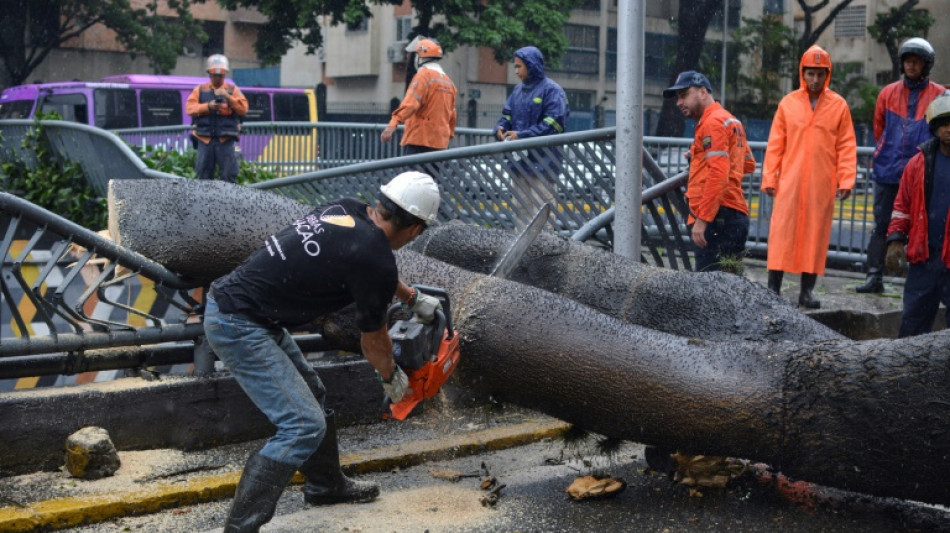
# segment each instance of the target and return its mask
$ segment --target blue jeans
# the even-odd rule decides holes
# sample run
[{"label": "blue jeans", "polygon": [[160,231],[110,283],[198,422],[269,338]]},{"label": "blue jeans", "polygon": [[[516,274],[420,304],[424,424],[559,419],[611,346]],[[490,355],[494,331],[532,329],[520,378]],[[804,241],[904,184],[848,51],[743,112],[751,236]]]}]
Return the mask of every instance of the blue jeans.
[{"label": "blue jeans", "polygon": [[[950,272],[940,258],[940,250],[931,250],[930,257],[926,262],[910,264],[903,295],[903,307],[900,327],[898,337],[900,338],[928,333],[932,331],[933,324],[941,301],[950,310]],[[946,317],[950,329],[950,311]]]},{"label": "blue jeans", "polygon": [[326,425],[324,409],[326,391],[318,375],[285,329],[262,326],[239,314],[221,313],[213,296],[207,295],[204,327],[206,338],[215,353],[225,364],[249,398],[277,428],[276,434],[268,440],[259,453],[272,460],[298,467],[314,453],[326,433]]},{"label": "blue jeans", "polygon": [[720,207],[714,221],[707,226],[704,235],[708,245],[704,248],[695,246],[695,272],[721,270],[720,260],[725,256],[733,256],[740,258],[744,252],[749,230],[749,216],[732,208]]}]

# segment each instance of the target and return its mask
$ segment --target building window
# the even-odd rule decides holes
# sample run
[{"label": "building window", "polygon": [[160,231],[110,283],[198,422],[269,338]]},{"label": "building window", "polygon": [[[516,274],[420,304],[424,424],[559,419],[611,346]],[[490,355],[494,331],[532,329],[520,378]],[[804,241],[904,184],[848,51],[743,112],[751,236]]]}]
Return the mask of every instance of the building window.
[{"label": "building window", "polygon": [[579,4],[574,6],[574,9],[594,11],[600,11],[600,0],[580,0]]},{"label": "building window", "polygon": [[412,16],[404,16],[402,17],[397,17],[395,20],[396,25],[395,30],[395,41],[409,41],[408,37],[412,29]]},{"label": "building window", "polygon": [[[729,29],[736,29],[740,26],[741,10],[741,0],[728,0],[728,21]],[[723,26],[723,15],[722,4],[720,3],[710,20],[710,27],[721,31]]]},{"label": "building window", "polygon": [[360,21],[354,24],[347,24],[346,27],[347,32],[364,32],[368,31],[369,17],[364,16]]},{"label": "building window", "polygon": [[593,91],[566,90],[565,92],[570,109],[575,110],[589,110],[593,108],[593,102],[595,94]]},{"label": "building window", "polygon": [[864,37],[866,33],[867,20],[866,19],[866,6],[850,6],[840,11],[835,20],[834,25],[835,29],[834,32],[835,38],[847,38]]},{"label": "building window", "polygon": [[763,14],[785,14],[784,0],[765,0],[763,7]]},{"label": "building window", "polygon": [[577,74],[597,74],[598,70],[599,37],[599,27],[593,26],[570,24],[566,24],[563,29],[568,40],[568,48],[561,59],[560,66],[550,68],[552,71]]},{"label": "building window", "polygon": [[208,39],[202,46],[202,57],[208,57],[215,54],[224,54],[224,36],[225,26],[224,22],[212,21],[203,21],[203,30],[208,35]]}]

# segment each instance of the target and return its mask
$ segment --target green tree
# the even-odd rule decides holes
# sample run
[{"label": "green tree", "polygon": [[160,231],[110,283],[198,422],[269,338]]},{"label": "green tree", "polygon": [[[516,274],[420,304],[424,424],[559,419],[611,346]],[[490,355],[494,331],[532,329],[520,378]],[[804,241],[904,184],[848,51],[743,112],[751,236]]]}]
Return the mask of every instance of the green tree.
[{"label": "green tree", "polygon": [[[412,35],[424,35],[438,39],[447,52],[463,45],[491,47],[495,52],[495,59],[502,63],[511,59],[516,48],[530,44],[536,46],[554,63],[568,45],[563,29],[572,8],[579,0],[525,0],[520,2],[456,0],[413,0],[412,4],[419,21],[412,31]],[[266,63],[277,63],[296,41],[307,47],[307,52],[312,54],[322,45],[321,16],[329,16],[331,24],[357,25],[370,15],[369,5],[401,5],[402,0],[217,0],[226,9],[254,8],[270,19],[259,31],[256,49],[261,60]]]},{"label": "green tree", "polygon": [[743,66],[738,75],[738,96],[730,108],[737,114],[763,118],[770,118],[774,113],[780,100],[784,95],[781,82],[796,75],[798,62],[795,56],[797,44],[793,31],[782,23],[781,17],[773,15],[764,15],[761,19],[743,18],[741,27],[733,32],[733,38]]},{"label": "green tree", "polygon": [[[808,48],[815,44],[826,29],[831,26],[838,14],[852,3],[852,0],[838,0],[827,14],[823,20],[815,23],[814,16],[817,12],[823,9],[831,4],[831,0],[820,0],[810,5],[807,0],[796,0],[803,13],[803,30],[798,42],[798,52],[796,60],[801,57]],[[796,76],[793,81],[797,85],[799,81]]]},{"label": "green tree", "polygon": [[907,0],[898,7],[892,7],[887,13],[880,13],[876,15],[874,24],[868,27],[870,35],[878,42],[884,45],[892,62],[891,81],[899,79],[901,71],[900,59],[898,55],[900,43],[908,38],[925,36],[936,20],[926,11],[913,9],[919,4],[919,0]]},{"label": "green tree", "polygon": [[[129,0],[5,0],[0,11],[0,86],[5,87],[24,83],[36,67],[45,60],[51,51],[70,39],[78,36],[99,23],[116,32],[119,42],[134,56],[139,53],[145,54],[156,73],[168,73],[175,66],[186,36],[195,35],[206,38],[201,26],[191,15],[190,6],[206,0],[165,0],[160,7],[158,1],[147,1],[144,8],[133,8]],[[173,13],[178,19],[167,17]]]}]

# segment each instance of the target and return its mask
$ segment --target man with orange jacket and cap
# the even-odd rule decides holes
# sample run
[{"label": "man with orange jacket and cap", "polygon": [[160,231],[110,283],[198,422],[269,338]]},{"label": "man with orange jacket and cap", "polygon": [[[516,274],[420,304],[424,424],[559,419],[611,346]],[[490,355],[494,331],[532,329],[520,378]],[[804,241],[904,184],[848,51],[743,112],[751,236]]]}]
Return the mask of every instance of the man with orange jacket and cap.
[{"label": "man with orange jacket and cap", "polygon": [[690,167],[686,194],[690,210],[687,224],[691,226],[691,237],[697,247],[695,271],[720,270],[720,262],[724,256],[740,257],[744,251],[749,229],[749,211],[742,187],[743,176],[755,171],[755,161],[747,142],[742,123],[713,99],[711,85],[705,75],[695,71],[686,71],[679,75],[674,85],[663,91],[665,98],[675,97],[678,107],[684,115],[697,121],[693,143],[689,151]]},{"label": "man with orange jacket and cap", "polygon": [[784,272],[801,273],[799,305],[806,308],[820,308],[820,303],[812,294],[818,276],[824,273],[830,238],[835,199],[846,200],[855,184],[857,164],[856,140],[849,107],[844,98],[828,88],[833,70],[830,55],[816,44],[806,51],[800,62],[800,88],[786,95],[781,101],[774,117],[764,158],[761,190],[774,199],[769,232],[767,257],[768,287],[779,294]]},{"label": "man with orange jacket and cap", "polygon": [[415,40],[407,47],[407,51],[416,53],[416,72],[399,107],[393,112],[391,120],[380,136],[382,142],[389,142],[399,124],[405,123],[405,129],[401,143],[406,155],[442,150],[447,148],[455,130],[457,119],[456,100],[457,90],[452,81],[444,71],[439,63],[443,55],[442,47],[432,39],[423,38]]},{"label": "man with orange jacket and cap", "polygon": [[207,68],[210,81],[195,87],[186,102],[186,113],[193,117],[195,143],[197,152],[196,165],[196,174],[199,179],[213,179],[215,166],[219,169],[220,177],[222,181],[235,182],[239,169],[235,148],[235,143],[239,136],[241,118],[248,112],[248,101],[238,87],[224,81],[229,69],[227,58],[219,53],[208,57]]}]

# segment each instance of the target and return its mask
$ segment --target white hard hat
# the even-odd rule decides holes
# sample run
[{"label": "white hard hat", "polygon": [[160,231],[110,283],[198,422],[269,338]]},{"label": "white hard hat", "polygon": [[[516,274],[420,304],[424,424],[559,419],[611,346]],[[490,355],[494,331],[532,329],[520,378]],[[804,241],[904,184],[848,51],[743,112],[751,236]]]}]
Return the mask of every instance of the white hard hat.
[{"label": "white hard hat", "polygon": [[417,217],[430,224],[436,221],[440,202],[440,194],[439,189],[432,177],[424,173],[416,171],[407,171],[396,176],[388,183],[381,186],[381,192],[391,201],[412,215]]},{"label": "white hard hat", "polygon": [[229,65],[227,57],[221,54],[214,54],[209,57],[207,61],[207,72],[213,74],[226,74],[229,70]]},{"label": "white hard hat", "polygon": [[934,121],[940,120],[943,124],[946,119],[950,119],[950,91],[948,91],[934,99],[929,105],[925,114],[925,118],[930,128],[932,134],[936,134]]}]

